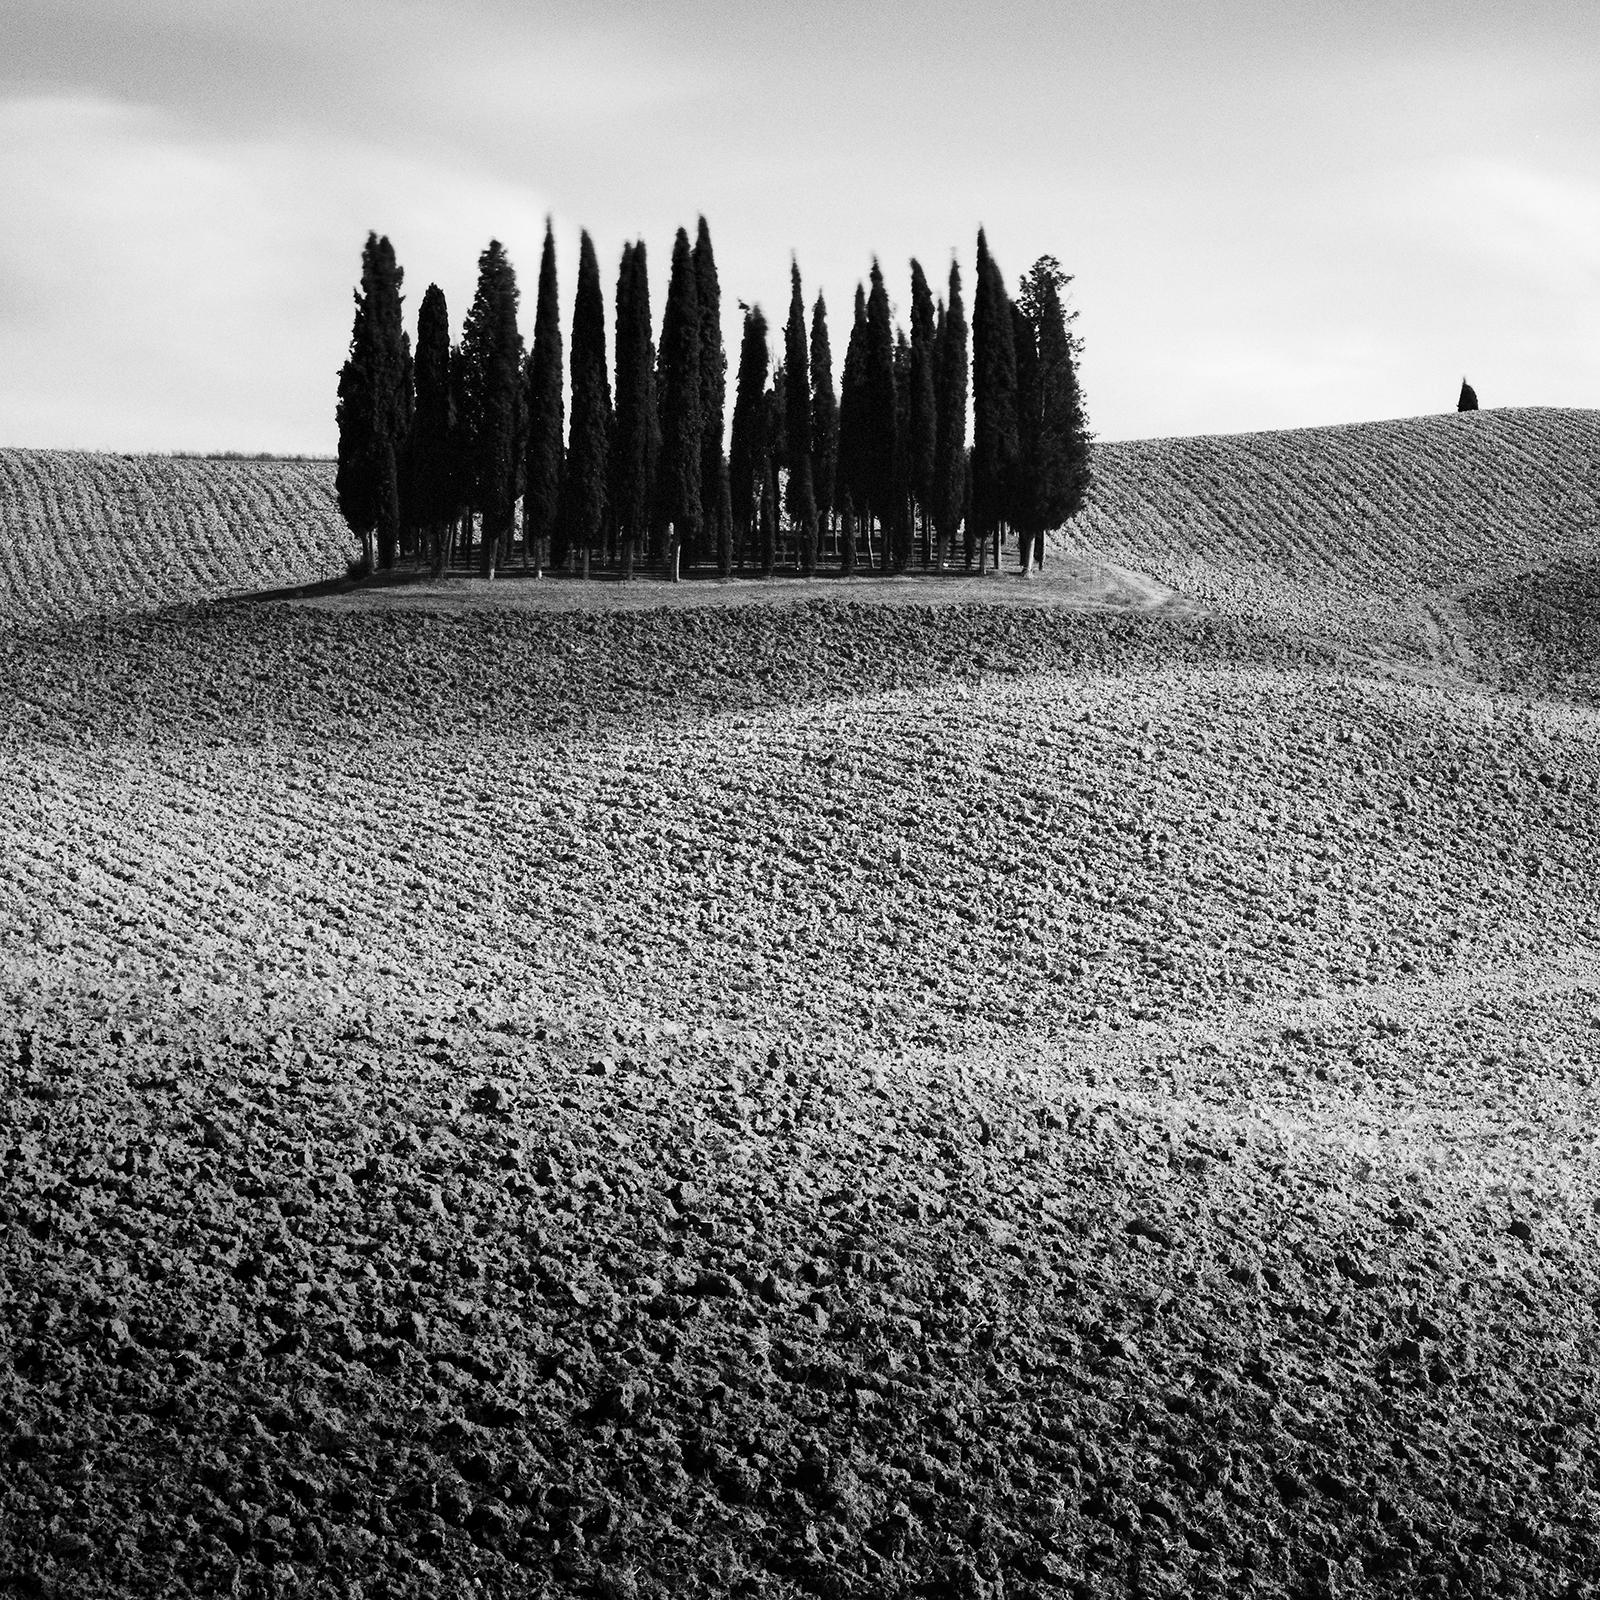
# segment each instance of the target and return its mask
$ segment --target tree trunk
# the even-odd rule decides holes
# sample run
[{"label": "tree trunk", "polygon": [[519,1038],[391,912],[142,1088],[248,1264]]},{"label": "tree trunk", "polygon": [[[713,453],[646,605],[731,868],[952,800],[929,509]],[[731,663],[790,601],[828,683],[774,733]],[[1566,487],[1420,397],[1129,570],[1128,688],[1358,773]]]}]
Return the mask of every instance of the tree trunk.
[{"label": "tree trunk", "polygon": [[667,529],[667,552],[669,557],[670,575],[670,581],[675,583],[679,581],[679,551],[677,535],[677,526],[675,521],[669,521]]},{"label": "tree trunk", "polygon": [[583,551],[582,576],[586,582],[590,576],[590,563],[591,553],[589,545],[585,544]]}]

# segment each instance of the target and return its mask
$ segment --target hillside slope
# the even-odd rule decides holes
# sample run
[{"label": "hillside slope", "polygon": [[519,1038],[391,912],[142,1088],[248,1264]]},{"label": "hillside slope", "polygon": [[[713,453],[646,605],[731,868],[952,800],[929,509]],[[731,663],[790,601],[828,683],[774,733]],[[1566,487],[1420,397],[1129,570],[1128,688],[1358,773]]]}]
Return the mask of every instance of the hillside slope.
[{"label": "hillside slope", "polygon": [[1506,607],[1504,596],[1538,580],[1548,635],[1552,614],[1567,616],[1578,630],[1600,556],[1600,411],[1529,407],[1263,433],[1125,442],[1097,447],[1092,504],[1057,536],[1058,545],[1141,569],[1224,615],[1261,619],[1405,662],[1440,662],[1471,674],[1478,664],[1471,640],[1480,614],[1486,626]]},{"label": "hillside slope", "polygon": [[[1053,543],[1097,560],[1146,574],[1219,613],[1316,635],[1402,663],[1440,663],[1471,675],[1480,666],[1470,640],[1480,634],[1495,662],[1519,660],[1521,634],[1533,631],[1537,660],[1564,643],[1590,656],[1600,637],[1589,638],[1600,540],[1600,411],[1529,408],[1252,434],[1123,442],[1096,447],[1093,503]],[[204,460],[0,450],[0,622],[123,610],[320,581],[341,574],[352,543],[334,504],[331,462]],[[738,598],[761,597],[753,583]]]},{"label": "hillside slope", "polygon": [[0,449],[0,622],[43,620],[100,611],[135,610],[236,592],[304,584],[342,574],[353,543],[334,502],[332,462],[140,456],[20,449]]},{"label": "hillside slope", "polygon": [[1578,1595],[1600,1570],[1600,1338],[1599,961],[1591,865],[1600,843],[1600,712],[1454,686],[1382,682],[1271,628],[1164,608],[1141,613],[830,604],[600,616],[232,604],[83,621],[0,636],[0,1019],[0,1590],[67,1598],[311,1592],[652,1600],[1084,1600]]}]

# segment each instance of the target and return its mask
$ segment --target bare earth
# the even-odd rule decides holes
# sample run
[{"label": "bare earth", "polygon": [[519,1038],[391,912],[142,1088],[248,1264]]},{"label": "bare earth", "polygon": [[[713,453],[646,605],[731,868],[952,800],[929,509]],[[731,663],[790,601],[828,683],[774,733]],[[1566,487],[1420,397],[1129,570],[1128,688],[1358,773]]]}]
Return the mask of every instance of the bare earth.
[{"label": "bare earth", "polygon": [[1600,1593],[1600,918],[1600,567],[1576,464],[1600,432],[1593,414],[1483,414],[1306,434],[1127,446],[1098,506],[1033,584],[1013,576],[623,585],[517,577],[97,609],[90,581],[16,606],[0,644],[0,1594],[60,1597],[253,1595],[1050,1600],[1574,1597]]}]

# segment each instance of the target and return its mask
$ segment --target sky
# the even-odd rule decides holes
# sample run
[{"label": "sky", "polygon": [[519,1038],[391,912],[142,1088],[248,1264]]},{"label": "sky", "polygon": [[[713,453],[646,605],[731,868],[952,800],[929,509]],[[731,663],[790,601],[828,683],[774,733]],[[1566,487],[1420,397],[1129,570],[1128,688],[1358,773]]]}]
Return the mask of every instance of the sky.
[{"label": "sky", "polygon": [[862,7],[849,0],[588,0],[316,0],[7,0],[0,28],[0,446],[332,454],[336,376],[347,351],[362,245],[370,229],[390,237],[403,270],[409,328],[429,282],[441,285],[458,336],[485,244],[500,238],[518,272],[529,338],[545,217],[554,219],[564,322],[570,322],[581,228],[593,236],[610,305],[623,243],[645,240],[658,326],[675,230],[708,218],[719,268],[730,372],[737,368],[741,300],[761,303],[779,343],[793,255],[808,299],[826,293],[836,363],[842,362],[855,286],[880,259],[898,317],[909,323],[909,258],[918,257],[939,292],[957,262],[969,306],[978,225],[1011,285],[1046,252],[1070,272],[1091,428],[1103,440],[1321,425],[1449,410],[1466,375],[1485,406],[1600,406],[1600,6],[1589,0],[941,0]]}]

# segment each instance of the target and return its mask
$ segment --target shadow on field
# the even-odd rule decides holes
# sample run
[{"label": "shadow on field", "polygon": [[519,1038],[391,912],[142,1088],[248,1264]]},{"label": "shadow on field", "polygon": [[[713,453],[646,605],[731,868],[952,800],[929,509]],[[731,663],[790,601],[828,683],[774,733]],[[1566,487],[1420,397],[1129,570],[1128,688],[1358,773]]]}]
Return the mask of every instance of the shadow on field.
[{"label": "shadow on field", "polygon": [[449,609],[319,606],[239,600],[77,622],[14,641],[3,666],[32,692],[0,699],[0,740],[254,744],[285,739],[336,744],[506,736],[517,740],[594,735],[607,728],[692,724],[725,714],[774,714],[834,699],[871,698],[893,690],[959,694],[986,676],[1078,675],[1210,666],[1332,664],[1337,658],[1313,641],[1170,610],[1051,609],[974,603],[873,604],[852,600],[718,608]]}]

